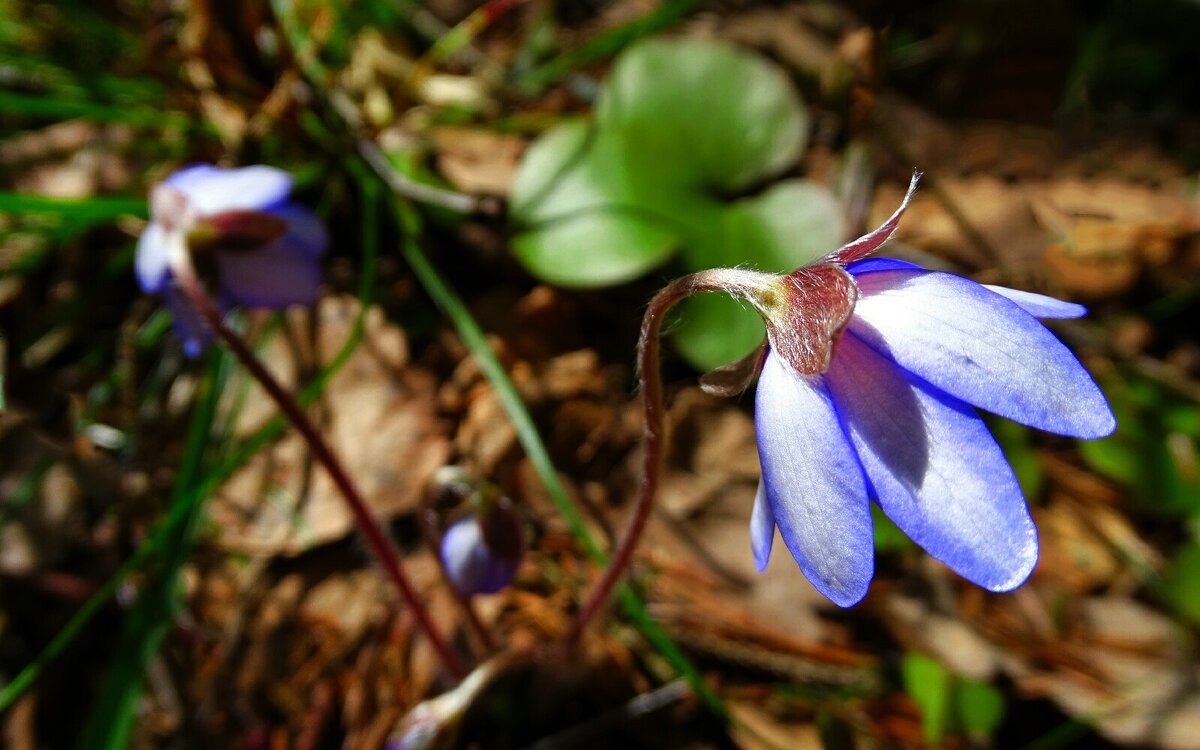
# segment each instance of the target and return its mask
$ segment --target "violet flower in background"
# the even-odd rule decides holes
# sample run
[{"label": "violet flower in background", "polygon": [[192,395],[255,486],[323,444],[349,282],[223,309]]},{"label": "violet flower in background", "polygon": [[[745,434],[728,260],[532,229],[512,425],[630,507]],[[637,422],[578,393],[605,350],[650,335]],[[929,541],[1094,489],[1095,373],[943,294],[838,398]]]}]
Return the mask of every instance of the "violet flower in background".
[{"label": "violet flower in background", "polygon": [[767,318],[768,344],[757,390],[755,421],[762,477],[751,520],[752,550],[759,570],[766,568],[776,527],[805,575],[821,593],[842,607],[863,599],[873,574],[873,534],[869,497],[915,542],[968,580],[992,591],[1009,591],[1027,580],[1038,559],[1037,533],[1017,481],[1002,452],[972,406],[1042,430],[1082,438],[1105,437],[1115,429],[1115,419],[1102,393],[1077,359],[1036,318],[1077,318],[1085,308],[1036,294],[988,286],[893,259],[863,259],[891,237],[912,194],[916,177],[906,199],[889,221],[874,232],[793,273],[753,303]]},{"label": "violet flower in background", "polygon": [[318,260],[329,242],[325,227],[310,211],[288,200],[293,181],[289,173],[265,165],[230,169],[196,164],[177,171],[151,190],[151,220],[139,240],[134,268],[143,291],[160,294],[174,313],[175,329],[188,356],[197,356],[211,340],[211,332],[174,286],[172,264],[191,256],[200,270],[214,272],[216,301],[224,310],[233,304],[279,309],[295,304],[311,304],[318,296],[320,277]]},{"label": "violet flower in background", "polygon": [[458,591],[467,596],[496,593],[508,585],[514,577],[524,555],[525,545],[522,519],[506,498],[489,501],[487,508],[467,515],[452,524],[442,537],[439,553],[448,578]]}]

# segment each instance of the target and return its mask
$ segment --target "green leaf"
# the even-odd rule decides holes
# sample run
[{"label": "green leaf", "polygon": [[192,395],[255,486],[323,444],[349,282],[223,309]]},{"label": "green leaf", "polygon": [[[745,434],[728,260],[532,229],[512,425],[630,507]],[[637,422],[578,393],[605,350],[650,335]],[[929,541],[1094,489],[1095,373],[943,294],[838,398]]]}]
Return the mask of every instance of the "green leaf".
[{"label": "green leaf", "polygon": [[745,303],[720,294],[702,294],[684,300],[678,307],[678,322],[671,330],[672,342],[681,355],[691,364],[701,370],[707,371],[738,360],[749,354],[764,339],[765,329],[761,317]]},{"label": "green leaf", "polygon": [[1032,503],[1040,496],[1045,482],[1045,475],[1033,444],[1031,430],[1017,423],[1004,419],[990,419],[986,420],[993,435],[1003,451],[1018,480],[1025,497]]},{"label": "green leaf", "polygon": [[[572,122],[549,131],[529,148],[517,172],[510,201],[511,215],[520,230],[513,239],[514,255],[537,277],[563,286],[594,287],[634,280],[681,251],[685,271],[736,266],[786,273],[838,247],[845,234],[838,201],[825,189],[801,180],[784,181],[761,194],[728,204],[720,196],[745,188],[794,164],[804,148],[808,122],[804,107],[781,71],[762,57],[727,44],[690,40],[652,40],[638,43],[620,57],[598,98],[596,123]],[[762,341],[764,327],[756,313],[729,299],[695,298],[683,303],[674,339],[683,356],[700,369],[712,369],[744,356]]]},{"label": "green leaf", "polygon": [[1001,724],[1005,711],[1005,700],[1003,694],[991,684],[977,680],[963,679],[958,682],[955,694],[958,717],[963,730],[972,741],[978,744],[986,744]]},{"label": "green leaf", "polygon": [[625,216],[613,213],[588,213],[572,219],[548,225],[536,231],[523,234],[513,240],[513,249],[517,258],[541,279],[565,287],[599,287],[622,283],[637,278],[667,258],[678,247],[678,238],[671,233],[637,217]]},{"label": "green leaf", "polygon": [[124,215],[147,216],[147,201],[143,198],[121,197],[96,197],[77,199],[65,199],[24,193],[0,192],[0,212],[16,214],[47,214],[64,216],[82,222],[94,223],[106,221]]},{"label": "green leaf", "polygon": [[[687,236],[682,252],[685,267],[690,271],[716,267],[742,266],[770,272],[787,273],[839,247],[844,233],[841,211],[834,196],[823,187],[801,180],[781,182],[761,195],[729,205],[711,231],[705,231],[699,217],[685,229]],[[673,329],[674,343],[682,355],[698,369],[710,370],[743,357],[762,341],[765,331],[760,315],[745,303],[723,296],[706,295],[685,300],[680,306],[679,324]]]},{"label": "green leaf", "polygon": [[619,58],[597,101],[599,128],[615,132],[644,158],[639,159],[643,176],[666,183],[733,191],[794,164],[804,149],[808,123],[804,107],[780,69],[759,56],[730,45],[708,41],[655,39],[638,43]]},{"label": "green leaf", "polygon": [[1194,468],[1200,459],[1200,446],[1191,432],[1193,417],[1189,412],[1195,408],[1167,392],[1161,385],[1145,379],[1134,379],[1127,381],[1112,381],[1106,384],[1106,390],[1118,422],[1116,434],[1103,440],[1082,442],[1079,447],[1082,456],[1092,469],[1126,485],[1143,510],[1168,516],[1188,515],[1200,509],[1200,474]]},{"label": "green leaf", "polygon": [[903,551],[911,548],[915,545],[911,540],[882,510],[877,504],[871,503],[870,507],[873,525],[875,550],[878,554]]},{"label": "green leaf", "polygon": [[917,704],[921,711],[923,732],[926,742],[931,745],[937,744],[945,734],[950,716],[952,677],[935,659],[916,652],[910,652],[904,655],[902,666],[902,674],[905,690]]},{"label": "green leaf", "polygon": [[1173,557],[1162,584],[1162,593],[1180,615],[1195,624],[1200,624],[1200,596],[1196,596],[1200,589],[1200,543],[1193,542],[1178,549]]},{"label": "green leaf", "polygon": [[684,252],[684,260],[691,267],[699,269],[723,265],[747,265],[767,272],[788,273],[819,258],[840,246],[845,236],[846,228],[839,202],[826,188],[804,180],[788,180],[775,185],[761,195],[739,201],[729,206],[723,216],[723,235],[720,246],[699,241]]},{"label": "green leaf", "polygon": [[528,229],[513,239],[514,255],[537,277],[564,286],[584,287],[613,285],[634,279],[666,260],[678,248],[679,238],[667,213],[655,212],[655,203],[671,213],[685,214],[683,205],[673,205],[673,197],[640,188],[618,144],[580,121],[557,127],[532,144],[516,174],[511,199],[512,217]]}]

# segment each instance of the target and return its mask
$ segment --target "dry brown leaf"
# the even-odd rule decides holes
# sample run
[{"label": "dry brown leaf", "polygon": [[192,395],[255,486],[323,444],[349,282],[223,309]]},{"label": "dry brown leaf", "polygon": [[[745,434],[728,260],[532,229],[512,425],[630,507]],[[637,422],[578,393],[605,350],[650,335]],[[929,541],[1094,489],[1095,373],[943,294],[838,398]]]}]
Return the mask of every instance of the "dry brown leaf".
[{"label": "dry brown leaf", "polygon": [[[675,396],[668,412],[669,458],[658,501],[658,506],[673,517],[681,519],[691,515],[726,491],[750,487],[752,499],[759,474],[757,447],[752,419],[732,402],[707,395],[697,387],[688,387]],[[749,505],[745,509],[748,519]]]},{"label": "dry brown leaf", "polygon": [[952,671],[962,676],[978,680],[990,680],[1000,668],[1003,657],[1002,650],[964,620],[933,611],[927,602],[898,594],[890,594],[885,598],[884,613],[891,630],[906,649],[918,651],[931,655]]},{"label": "dry brown leaf", "polygon": [[369,628],[380,623],[387,614],[389,601],[393,598],[380,571],[371,568],[352,571],[324,579],[310,588],[299,606],[298,615],[304,622],[321,623],[323,627],[334,629],[345,642],[356,642]]},{"label": "dry brown leaf", "polygon": [[480,476],[494,476],[497,468],[505,458],[511,455],[517,446],[516,432],[501,402],[489,385],[479,384],[469,392],[466,413],[453,440],[456,454],[463,457]]},{"label": "dry brown leaf", "polygon": [[[324,417],[320,425],[375,514],[385,519],[414,510],[431,474],[448,460],[450,448],[444,427],[436,417],[434,402],[436,384],[433,374],[406,363],[407,353],[403,331],[385,321],[377,309],[368,313],[364,339],[345,366],[329,382],[322,401]],[[307,448],[297,434],[291,434],[259,454],[222,486],[210,508],[220,545],[254,554],[295,554],[316,545],[343,537],[354,528],[354,519],[324,471],[312,464]],[[317,346],[321,363],[329,360],[350,334],[358,303],[351,298],[328,298],[318,305]],[[245,407],[237,417],[235,433],[247,436],[274,413],[273,405],[256,386],[251,386]],[[263,358],[285,383],[295,383],[295,363],[282,335],[275,335],[263,350]],[[226,408],[231,404],[240,387],[229,388]]]},{"label": "dry brown leaf", "polygon": [[730,733],[738,746],[750,750],[822,750],[823,746],[816,725],[809,723],[802,724],[786,723],[762,708],[758,701],[738,700],[726,700],[726,706],[730,711],[732,723]]},{"label": "dry brown leaf", "polygon": [[1046,264],[1067,292],[1088,297],[1104,297],[1124,292],[1135,282],[1143,268],[1164,265],[1173,259],[1186,236],[1200,228],[1200,207],[1185,197],[1182,189],[1152,188],[1111,179],[1089,180],[1066,178],[1042,185],[1032,195],[1031,208],[1052,241],[1046,252]]},{"label": "dry brown leaf", "polygon": [[1046,507],[1035,511],[1040,536],[1041,550],[1037,573],[1037,577],[1055,581],[1072,591],[1082,593],[1111,583],[1123,570],[1123,565],[1111,547],[1087,520],[1082,518],[1075,507],[1067,503],[1051,503]]},{"label": "dry brown leaf", "polygon": [[1088,668],[1086,673],[1070,669],[1043,671],[1018,670],[1018,686],[1024,693],[1045,696],[1056,702],[1067,713],[1093,724],[1101,734],[1116,742],[1174,750],[1193,750],[1200,746],[1200,701],[1195,698],[1193,686],[1200,680],[1200,667],[1189,653],[1179,626],[1161,613],[1133,600],[1114,597],[1097,597],[1081,601],[1078,623],[1058,646]]},{"label": "dry brown leaf", "polygon": [[525,148],[525,141],[520,137],[498,133],[485,129],[454,126],[445,126],[432,131],[437,153],[437,161],[440,172],[459,190],[470,193],[483,193],[505,196],[509,194],[517,167]]},{"label": "dry brown leaf", "polygon": [[[1040,265],[1046,242],[1045,232],[1034,220],[1028,208],[1024,184],[1011,184],[998,177],[987,175],[961,177],[939,177],[941,191],[951,201],[963,220],[999,254],[1006,266],[1022,268]],[[964,232],[960,222],[932,192],[919,190],[916,198],[910,206],[900,233],[900,239],[933,254],[954,259],[978,259],[978,250]],[[875,226],[888,216],[902,197],[903,185],[889,183],[877,189],[868,218],[868,225]]]},{"label": "dry brown leaf", "polygon": [[102,193],[128,189],[133,180],[133,171],[124,153],[135,141],[135,130],[120,124],[102,125],[81,121],[67,121],[17,135],[0,143],[0,167],[4,168],[6,186],[19,192],[68,199],[87,198]]}]

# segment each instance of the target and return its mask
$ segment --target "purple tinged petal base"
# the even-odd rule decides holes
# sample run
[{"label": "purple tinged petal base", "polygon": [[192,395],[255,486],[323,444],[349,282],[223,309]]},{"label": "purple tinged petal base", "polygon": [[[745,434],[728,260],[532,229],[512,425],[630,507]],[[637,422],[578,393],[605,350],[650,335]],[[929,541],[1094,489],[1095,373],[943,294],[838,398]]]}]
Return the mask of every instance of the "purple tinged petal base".
[{"label": "purple tinged petal base", "polygon": [[303,248],[289,243],[283,238],[267,246],[249,251],[218,251],[219,288],[223,299],[246,306],[281,309],[291,305],[305,305],[313,303],[318,297],[321,280],[319,267]]}]

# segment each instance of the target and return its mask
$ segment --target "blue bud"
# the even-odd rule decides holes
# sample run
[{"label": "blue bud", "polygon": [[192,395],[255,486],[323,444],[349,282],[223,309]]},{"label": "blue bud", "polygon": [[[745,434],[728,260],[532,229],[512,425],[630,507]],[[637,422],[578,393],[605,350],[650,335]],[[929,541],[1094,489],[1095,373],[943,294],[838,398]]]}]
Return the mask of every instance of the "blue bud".
[{"label": "blue bud", "polygon": [[522,520],[506,498],[499,498],[485,510],[465,516],[451,525],[444,534],[440,548],[441,559],[448,576],[455,588],[464,595],[490,594],[498,592],[511,582],[523,557],[525,546]]}]

